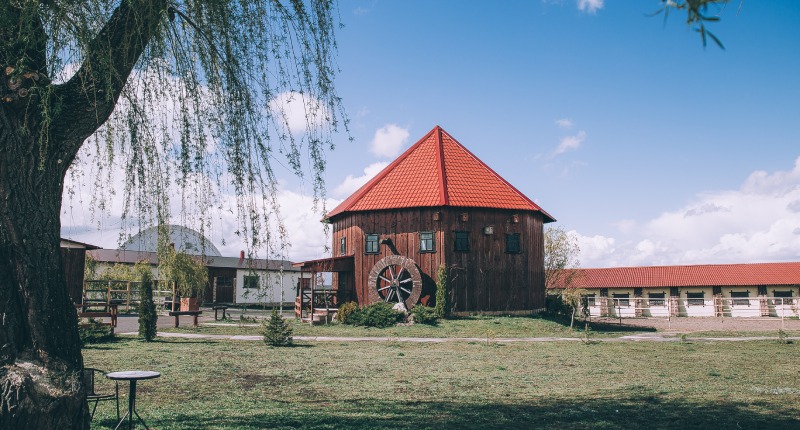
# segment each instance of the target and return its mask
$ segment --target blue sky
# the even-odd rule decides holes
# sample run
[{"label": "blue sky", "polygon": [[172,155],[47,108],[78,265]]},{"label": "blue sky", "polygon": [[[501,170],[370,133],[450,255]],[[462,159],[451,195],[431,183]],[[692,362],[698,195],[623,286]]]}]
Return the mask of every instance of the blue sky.
[{"label": "blue sky", "polygon": [[[352,143],[341,133],[336,150],[328,155],[327,187],[333,206],[438,123],[498,173],[559,220],[554,224],[574,233],[581,243],[583,267],[799,260],[800,253],[800,117],[800,1],[759,1],[734,2],[721,12],[722,21],[709,27],[726,45],[725,51],[710,43],[704,50],[699,35],[685,26],[684,15],[674,12],[667,21],[647,15],[659,9],[659,1],[543,0],[492,2],[480,1],[342,0],[338,6],[344,27],[338,33],[340,75],[337,86],[351,121]],[[293,246],[289,256],[295,260],[324,256],[315,214],[287,220]],[[308,199],[300,183],[283,176],[286,212],[301,213]],[[80,237],[105,244],[113,235]],[[236,255],[236,243],[227,252]]]}]

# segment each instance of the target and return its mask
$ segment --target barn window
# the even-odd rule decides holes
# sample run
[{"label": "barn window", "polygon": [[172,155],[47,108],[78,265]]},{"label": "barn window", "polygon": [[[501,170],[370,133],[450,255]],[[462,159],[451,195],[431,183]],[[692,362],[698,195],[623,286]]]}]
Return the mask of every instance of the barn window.
[{"label": "barn window", "polygon": [[505,238],[506,240],[506,253],[521,253],[520,238],[520,234],[515,233],[513,234],[506,234]]},{"label": "barn window", "polygon": [[584,295],[581,295],[581,300],[583,304],[584,302],[586,306],[595,306],[596,304],[595,295],[593,294],[588,294]]},{"label": "barn window", "polygon": [[455,237],[454,252],[470,252],[469,239],[469,232],[463,231],[455,231]]},{"label": "barn window", "polygon": [[619,306],[629,306],[629,294],[627,293],[614,293],[613,296],[614,300],[617,304]]},{"label": "barn window", "polygon": [[340,255],[346,255],[347,250],[346,241],[346,237],[342,237],[340,240]]},{"label": "barn window", "polygon": [[687,305],[692,306],[705,306],[704,297],[704,292],[687,292]]},{"label": "barn window", "polygon": [[245,289],[258,289],[259,287],[259,276],[257,275],[246,275],[243,279],[243,285]]},{"label": "barn window", "polygon": [[420,253],[431,253],[435,252],[435,247],[434,232],[420,232]]},{"label": "barn window", "polygon": [[365,253],[370,254],[375,254],[379,253],[379,234],[367,234],[366,236],[365,249]]},{"label": "barn window", "polygon": [[730,294],[732,300],[732,305],[740,306],[749,306],[750,304],[749,295],[749,291],[733,292],[733,290]]},{"label": "barn window", "polygon": [[661,292],[663,293],[649,293],[649,304],[652,306],[664,306],[665,302],[665,293]]}]

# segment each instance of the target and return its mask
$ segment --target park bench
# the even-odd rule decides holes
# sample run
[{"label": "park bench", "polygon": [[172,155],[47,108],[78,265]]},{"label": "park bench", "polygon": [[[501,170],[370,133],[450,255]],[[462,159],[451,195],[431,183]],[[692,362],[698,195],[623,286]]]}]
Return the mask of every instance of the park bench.
[{"label": "park bench", "polygon": [[193,324],[196,328],[198,325],[198,316],[203,312],[198,310],[199,311],[170,311],[168,316],[173,316],[175,319],[175,328],[179,327],[179,316],[193,316]]},{"label": "park bench", "polygon": [[102,324],[110,325],[112,328],[112,332],[115,327],[117,327],[118,305],[114,303],[84,303],[80,304],[75,304],[75,306],[78,311],[78,318],[109,318],[109,322],[103,322]]},{"label": "park bench", "polygon": [[226,311],[228,308],[228,306],[222,305],[216,305],[211,308],[214,310],[215,315],[214,318],[216,322],[218,319],[218,311],[222,310],[222,320],[226,319]]}]

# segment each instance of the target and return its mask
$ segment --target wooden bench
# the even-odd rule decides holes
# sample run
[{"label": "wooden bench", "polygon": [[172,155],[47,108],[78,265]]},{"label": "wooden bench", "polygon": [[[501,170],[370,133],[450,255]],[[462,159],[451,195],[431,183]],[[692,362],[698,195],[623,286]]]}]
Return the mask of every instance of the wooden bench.
[{"label": "wooden bench", "polygon": [[[110,323],[103,323],[110,325],[112,329],[117,327],[118,308],[118,304],[98,303],[85,303],[81,304],[75,304],[75,306],[78,311],[78,318],[110,318]],[[95,310],[89,308],[101,308],[104,310]]]},{"label": "wooden bench", "polygon": [[170,311],[168,316],[174,316],[175,320],[175,328],[179,327],[179,316],[193,316],[193,324],[196,328],[198,325],[198,317],[203,311]]},{"label": "wooden bench", "polygon": [[228,306],[222,305],[217,305],[212,307],[215,313],[214,317],[216,322],[218,319],[218,311],[221,310],[223,315],[222,316],[223,320],[227,318],[226,315],[226,311],[228,308]]}]

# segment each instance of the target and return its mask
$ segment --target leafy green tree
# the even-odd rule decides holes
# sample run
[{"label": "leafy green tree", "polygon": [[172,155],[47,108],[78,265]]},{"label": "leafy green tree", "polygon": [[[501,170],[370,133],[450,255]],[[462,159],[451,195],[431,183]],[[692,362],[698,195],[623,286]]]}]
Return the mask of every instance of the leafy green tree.
[{"label": "leafy green tree", "polygon": [[153,281],[150,271],[142,272],[140,290],[140,301],[138,309],[139,335],[148,342],[153,340],[156,336],[157,330],[157,317],[156,307],[153,298]]},{"label": "leafy green tree", "polygon": [[[300,161],[310,159],[311,183],[317,198],[323,196],[324,152],[332,147],[331,133],[344,124],[340,100],[334,89],[335,62],[334,13],[332,1],[255,0],[240,2],[217,0],[19,0],[0,3],[0,312],[5,317],[0,333],[0,363],[5,367],[0,379],[0,428],[89,429],[89,415],[78,373],[83,366],[75,312],[67,294],[59,249],[62,196],[67,174],[81,175],[80,166],[88,165],[97,196],[119,194],[125,198],[124,228],[133,222],[139,229],[155,223],[164,224],[170,215],[169,187],[178,187],[182,210],[202,219],[215,206],[214,195],[236,194],[232,209],[238,215],[240,236],[250,248],[272,247],[285,241],[276,199],[276,181],[271,166],[277,161],[300,175],[308,169]],[[115,165],[124,169],[124,187],[110,175]],[[303,118],[295,125],[289,106]],[[92,206],[103,207],[106,200],[97,197]]]}]

